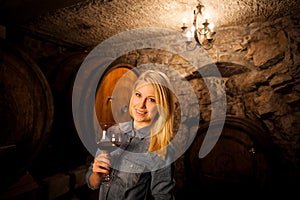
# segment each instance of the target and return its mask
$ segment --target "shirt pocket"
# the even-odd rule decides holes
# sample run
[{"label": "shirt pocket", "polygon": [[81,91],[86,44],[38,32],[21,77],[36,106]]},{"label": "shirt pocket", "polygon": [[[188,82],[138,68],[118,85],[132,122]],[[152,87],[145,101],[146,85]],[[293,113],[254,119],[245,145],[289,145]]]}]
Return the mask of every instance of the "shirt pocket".
[{"label": "shirt pocket", "polygon": [[123,172],[130,173],[141,173],[145,171],[146,166],[145,162],[140,161],[142,160],[134,159],[133,156],[128,157],[126,156],[122,158],[120,168],[119,170]]},{"label": "shirt pocket", "polygon": [[124,185],[124,187],[129,188],[134,185],[135,185],[140,181],[142,173],[144,172],[146,167],[144,163],[139,160],[134,160],[127,157],[122,157],[122,158],[120,161],[119,169],[117,169],[117,175],[116,173],[117,179],[123,183]]}]

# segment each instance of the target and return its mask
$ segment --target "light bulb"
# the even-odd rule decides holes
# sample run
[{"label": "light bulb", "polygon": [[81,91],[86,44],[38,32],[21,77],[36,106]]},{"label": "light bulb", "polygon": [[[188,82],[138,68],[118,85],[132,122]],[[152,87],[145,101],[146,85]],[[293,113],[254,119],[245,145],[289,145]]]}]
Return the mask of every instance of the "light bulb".
[{"label": "light bulb", "polygon": [[196,26],[192,26],[191,29],[191,33],[194,33],[196,28],[194,27]]},{"label": "light bulb", "polygon": [[214,30],[214,25],[215,24],[211,23],[210,22],[209,27],[212,33],[213,31],[214,33],[213,28]]},{"label": "light bulb", "polygon": [[183,26],[184,27],[188,26],[186,25],[187,23],[187,18],[183,18],[182,20]]},{"label": "light bulb", "polygon": [[187,31],[186,33],[187,41],[191,41],[192,35],[191,31]]}]

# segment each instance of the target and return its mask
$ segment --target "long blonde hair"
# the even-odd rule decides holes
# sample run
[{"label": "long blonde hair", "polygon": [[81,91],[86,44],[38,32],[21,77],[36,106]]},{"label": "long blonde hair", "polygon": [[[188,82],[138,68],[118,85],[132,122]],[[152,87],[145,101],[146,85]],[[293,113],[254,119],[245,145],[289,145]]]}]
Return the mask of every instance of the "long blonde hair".
[{"label": "long blonde hair", "polygon": [[147,152],[157,152],[157,154],[163,158],[165,158],[167,145],[169,144],[173,136],[173,128],[175,108],[175,99],[173,91],[172,86],[168,77],[163,72],[152,70],[147,70],[140,75],[137,80],[133,86],[133,93],[136,88],[141,82],[148,83],[152,85],[154,89],[155,96],[158,113],[153,122],[151,122],[150,134],[151,138],[150,144]]}]

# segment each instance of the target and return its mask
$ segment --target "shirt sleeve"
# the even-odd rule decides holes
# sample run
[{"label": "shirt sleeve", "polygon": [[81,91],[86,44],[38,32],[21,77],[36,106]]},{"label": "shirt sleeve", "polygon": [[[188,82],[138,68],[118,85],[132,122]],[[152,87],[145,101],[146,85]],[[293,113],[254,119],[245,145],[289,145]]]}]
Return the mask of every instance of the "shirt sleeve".
[{"label": "shirt sleeve", "polygon": [[[89,188],[93,190],[97,189],[98,188],[94,188],[90,183],[90,177],[92,173],[92,171],[93,165],[92,167],[93,163],[92,161],[90,165],[91,166],[89,166],[85,176],[86,180],[86,183]],[[101,151],[99,148],[96,153],[96,157]]]},{"label": "shirt sleeve", "polygon": [[92,173],[92,162],[91,164],[88,168],[87,172],[86,173],[86,177],[85,175],[87,185],[90,189],[94,190],[97,189],[93,187],[90,183],[90,177]]},{"label": "shirt sleeve", "polygon": [[174,196],[175,179],[174,178],[174,165],[172,164],[170,165],[152,172],[151,173],[151,193],[155,200],[171,200],[175,199]]}]

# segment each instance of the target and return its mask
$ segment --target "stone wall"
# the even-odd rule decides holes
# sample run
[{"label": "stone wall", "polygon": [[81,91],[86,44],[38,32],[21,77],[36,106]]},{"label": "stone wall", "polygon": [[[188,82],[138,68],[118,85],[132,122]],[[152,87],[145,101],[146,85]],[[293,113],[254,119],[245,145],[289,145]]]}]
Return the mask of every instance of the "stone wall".
[{"label": "stone wall", "polygon": [[228,78],[226,85],[227,101],[228,99],[227,112],[229,114],[250,116],[254,115],[263,121],[269,129],[273,142],[280,147],[282,154],[282,160],[286,165],[291,167],[292,171],[299,175],[299,169],[300,137],[299,133],[300,127],[300,115],[299,108],[300,96],[299,92],[300,87],[299,83],[300,71],[299,67],[300,61],[300,54],[299,47],[300,43],[299,28],[299,17],[292,17],[290,18],[282,18],[275,21],[258,24],[259,23],[250,24],[243,27],[228,27],[218,30],[218,33],[223,36],[218,38],[215,43],[215,48],[210,53],[216,62],[226,62],[238,64],[248,69],[244,73],[234,74]]},{"label": "stone wall", "polygon": [[[218,28],[214,47],[207,51],[212,63],[217,66],[222,76],[221,78],[213,77],[206,77],[205,80],[199,75],[188,61],[181,57],[162,50],[145,49],[131,52],[121,57],[113,64],[128,63],[134,66],[139,66],[148,63],[156,63],[167,65],[181,74],[190,82],[198,98],[200,111],[201,109],[200,123],[209,121],[211,116],[211,94],[205,85],[210,84],[216,84],[214,93],[223,92],[217,89],[225,83],[225,89],[227,101],[226,108],[226,115],[242,118],[247,118],[260,121],[267,127],[269,136],[274,144],[279,150],[279,158],[283,164],[284,175],[298,181],[300,174],[300,136],[299,132],[300,128],[300,67],[300,50],[299,52],[300,38],[299,33],[300,29],[299,18],[295,17],[281,18],[275,21],[269,22],[248,24],[243,26],[223,27]],[[175,88],[182,88],[179,83],[174,82]],[[200,67],[209,67],[209,63]]]}]

